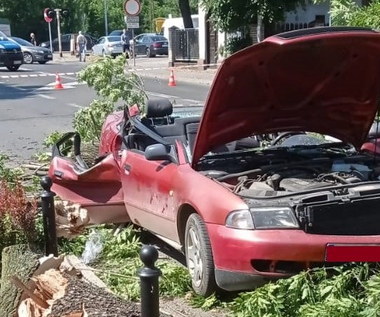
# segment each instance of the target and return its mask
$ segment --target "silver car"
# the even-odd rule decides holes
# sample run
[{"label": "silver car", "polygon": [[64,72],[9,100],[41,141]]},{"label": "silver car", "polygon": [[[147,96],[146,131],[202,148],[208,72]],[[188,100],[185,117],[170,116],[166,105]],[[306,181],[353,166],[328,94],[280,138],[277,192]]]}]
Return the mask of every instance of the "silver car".
[{"label": "silver car", "polygon": [[102,36],[98,41],[92,48],[94,56],[95,55],[106,56],[110,56],[114,57],[123,53],[123,47],[120,36]]}]

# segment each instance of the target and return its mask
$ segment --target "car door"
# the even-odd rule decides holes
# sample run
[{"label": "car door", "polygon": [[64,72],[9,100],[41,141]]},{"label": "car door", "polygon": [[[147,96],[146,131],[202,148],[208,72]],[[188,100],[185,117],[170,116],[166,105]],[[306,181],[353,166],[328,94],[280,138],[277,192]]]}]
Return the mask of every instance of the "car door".
[{"label": "car door", "polygon": [[62,50],[65,51],[70,51],[70,46],[71,36],[70,34],[66,34],[62,36]]},{"label": "car door", "polygon": [[150,45],[152,41],[150,36],[144,36],[142,40],[143,45],[142,54],[146,54],[147,53],[147,49],[150,48]]},{"label": "car door", "polygon": [[96,55],[101,55],[102,53],[103,46],[105,39],[104,37],[101,37],[98,41],[93,47],[92,50],[93,50],[93,54]]},{"label": "car door", "polygon": [[172,240],[177,240],[177,232],[175,224],[178,201],[177,189],[178,169],[178,164],[167,161],[147,161],[142,151],[134,150],[125,150],[122,155],[120,163],[120,172],[125,204],[130,218],[134,223],[149,230]]},{"label": "car door", "polygon": [[142,54],[144,54],[143,43],[142,44],[143,35],[140,35],[135,38],[135,53],[139,55]]}]

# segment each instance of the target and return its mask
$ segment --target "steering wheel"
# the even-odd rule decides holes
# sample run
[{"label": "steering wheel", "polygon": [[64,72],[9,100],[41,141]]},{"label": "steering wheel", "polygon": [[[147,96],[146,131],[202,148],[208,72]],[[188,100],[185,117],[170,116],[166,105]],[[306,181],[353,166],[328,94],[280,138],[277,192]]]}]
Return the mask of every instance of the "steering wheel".
[{"label": "steering wheel", "polygon": [[272,147],[273,146],[280,144],[285,139],[289,138],[290,136],[299,135],[303,135],[307,133],[300,131],[287,131],[289,132],[280,133],[271,143]]}]

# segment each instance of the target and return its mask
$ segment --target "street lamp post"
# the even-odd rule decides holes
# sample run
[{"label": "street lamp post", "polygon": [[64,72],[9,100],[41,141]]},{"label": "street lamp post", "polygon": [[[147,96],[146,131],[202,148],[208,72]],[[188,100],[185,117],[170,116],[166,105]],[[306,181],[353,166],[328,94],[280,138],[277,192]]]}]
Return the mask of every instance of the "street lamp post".
[{"label": "street lamp post", "polygon": [[104,0],[104,13],[105,29],[105,34],[107,37],[108,33],[108,24],[107,11],[108,11],[107,4],[107,0]]}]

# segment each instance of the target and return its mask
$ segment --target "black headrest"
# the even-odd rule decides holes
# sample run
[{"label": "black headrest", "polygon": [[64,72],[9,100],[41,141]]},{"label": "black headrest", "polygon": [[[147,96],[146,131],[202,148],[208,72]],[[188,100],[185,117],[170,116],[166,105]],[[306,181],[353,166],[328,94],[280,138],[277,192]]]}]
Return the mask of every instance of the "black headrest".
[{"label": "black headrest", "polygon": [[173,107],[171,102],[167,99],[151,99],[147,101],[146,108],[146,117],[149,118],[158,118],[167,116],[172,114],[173,110]]}]

